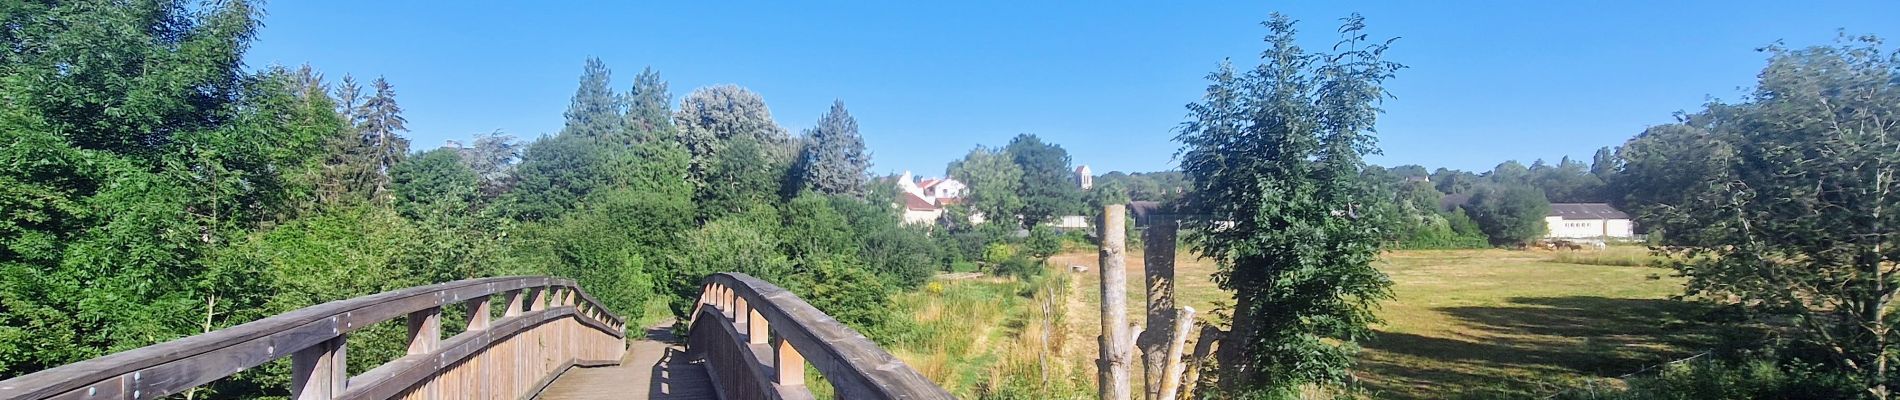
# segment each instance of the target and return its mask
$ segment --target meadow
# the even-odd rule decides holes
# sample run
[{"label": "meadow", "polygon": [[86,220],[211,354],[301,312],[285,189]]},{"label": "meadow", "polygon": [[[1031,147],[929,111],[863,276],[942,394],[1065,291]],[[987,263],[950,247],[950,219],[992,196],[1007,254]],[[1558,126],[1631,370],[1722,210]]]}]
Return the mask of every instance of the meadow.
[{"label": "meadow", "polygon": [[[1387,253],[1378,264],[1393,279],[1395,299],[1383,303],[1377,337],[1365,343],[1355,373],[1357,394],[1373,398],[1422,399],[1455,398],[1537,398],[1579,386],[1620,384],[1616,377],[1696,353],[1711,341],[1708,328],[1693,322],[1697,306],[1668,299],[1681,291],[1682,281],[1665,269],[1618,260],[1641,260],[1641,248],[1614,247],[1599,254],[1505,250],[1410,250]],[[1051,258],[1045,277],[1029,281],[983,278],[933,282],[926,290],[900,296],[894,306],[915,321],[908,339],[890,346],[898,356],[963,398],[1087,398],[1093,395],[1095,339],[1098,333],[1099,273],[1094,252],[1069,252]],[[1186,255],[1177,259],[1179,301],[1206,314],[1228,297],[1207,278],[1214,272],[1213,263]],[[1137,252],[1129,257],[1130,320],[1141,320],[1141,257]],[[1071,272],[1074,264],[1087,267],[1086,272]]]}]

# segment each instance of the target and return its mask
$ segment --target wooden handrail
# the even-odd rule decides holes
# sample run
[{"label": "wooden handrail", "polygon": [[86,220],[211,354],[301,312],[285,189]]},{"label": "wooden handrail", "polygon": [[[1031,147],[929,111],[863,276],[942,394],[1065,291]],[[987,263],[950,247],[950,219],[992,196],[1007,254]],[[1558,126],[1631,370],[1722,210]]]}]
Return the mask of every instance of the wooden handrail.
[{"label": "wooden handrail", "polygon": [[[293,392],[297,398],[384,398],[408,389],[512,336],[567,317],[618,342],[624,340],[624,319],[608,311],[569,279],[517,276],[475,279],[409,288],[321,304],[220,330],[83,361],[0,381],[0,399],[99,398],[150,399],[177,393],[282,357],[293,356]],[[343,349],[348,333],[406,315],[411,321],[411,354],[353,378],[347,376]],[[489,296],[504,294],[512,301],[502,319],[471,318],[470,330],[443,341],[440,337],[440,308],[458,305],[486,311]],[[580,304],[564,302],[565,295],[549,299],[549,290],[578,294]]]},{"label": "wooden handrail", "polygon": [[[834,389],[838,398],[863,399],[952,399],[950,394],[861,334],[822,312],[783,288],[741,273],[719,273],[705,278],[705,290],[694,312],[688,340],[689,352],[717,353],[707,356],[712,377],[719,386],[749,393],[760,393],[769,398],[811,398],[803,383],[804,365],[808,363],[821,372]],[[737,356],[740,360],[721,360]]]}]

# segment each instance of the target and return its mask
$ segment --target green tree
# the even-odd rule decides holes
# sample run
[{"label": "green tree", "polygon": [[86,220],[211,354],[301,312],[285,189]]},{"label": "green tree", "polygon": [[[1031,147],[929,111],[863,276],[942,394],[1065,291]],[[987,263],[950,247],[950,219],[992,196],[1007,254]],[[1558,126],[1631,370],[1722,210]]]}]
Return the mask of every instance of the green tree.
[{"label": "green tree", "polygon": [[1600,148],[1594,153],[1592,161],[1590,165],[1590,174],[1607,183],[1620,167],[1620,163],[1611,147],[1606,146]]},{"label": "green tree", "polygon": [[585,62],[579,85],[565,114],[565,123],[562,133],[589,138],[604,139],[614,136],[621,131],[624,125],[620,101],[611,88],[611,72],[601,59],[589,57]]},{"label": "green tree", "polygon": [[395,207],[402,215],[413,220],[424,221],[444,221],[466,217],[478,201],[480,178],[463,162],[461,154],[455,149],[440,148],[415,155],[391,170]]},{"label": "green tree", "polygon": [[1507,185],[1478,191],[1463,208],[1493,243],[1499,245],[1524,245],[1541,237],[1548,231],[1544,218],[1551,210],[1543,192],[1535,188],[1521,185]]},{"label": "green tree", "polygon": [[[678,140],[686,149],[691,159],[691,173],[688,178],[700,191],[715,186],[731,186],[730,181],[714,179],[709,176],[743,174],[743,171],[718,171],[722,153],[737,142],[749,143],[735,146],[749,146],[741,151],[756,152],[742,156],[753,158],[745,162],[769,169],[784,170],[790,166],[792,138],[772,119],[770,110],[760,95],[747,89],[734,85],[720,85],[696,89],[681,100],[679,109],[674,113],[675,124],[678,129]],[[782,186],[773,185],[768,188],[740,188],[744,190],[764,190],[776,193]],[[746,166],[728,163],[726,168],[745,168]]]},{"label": "green tree", "polygon": [[964,158],[952,162],[948,168],[948,174],[969,186],[968,208],[981,214],[986,221],[1015,221],[1022,211],[1023,203],[1020,192],[1023,170],[1002,151],[979,146],[968,153]]},{"label": "green tree", "polygon": [[375,198],[380,201],[386,200],[389,195],[389,183],[387,175],[389,169],[401,162],[408,153],[409,140],[401,136],[401,132],[407,132],[406,119],[401,115],[402,109],[396,102],[394,89],[383,77],[378,77],[372,84],[372,96],[363,103],[361,131],[362,138],[369,152],[370,165],[374,167],[373,177]]},{"label": "green tree", "polygon": [[809,142],[804,148],[794,171],[797,187],[802,190],[812,190],[821,193],[860,196],[864,194],[871,161],[859,132],[856,120],[846,110],[842,101],[835,101],[829,111],[819,119],[815,127],[806,131],[805,136]]},{"label": "green tree", "polygon": [[0,376],[12,376],[235,324],[241,303],[216,299],[255,298],[270,293],[255,275],[213,273],[215,254],[253,231],[305,213],[313,195],[323,139],[342,128],[329,99],[311,94],[314,76],[274,67],[248,73],[242,66],[243,52],[258,25],[256,9],[247,1],[208,4],[160,3],[125,8],[88,2],[9,4],[0,28],[9,46],[0,46],[0,98],[32,101],[0,101],[0,208],[0,321]]},{"label": "green tree", "polygon": [[648,67],[635,77],[633,85],[626,95],[627,109],[625,119],[627,133],[634,138],[634,143],[645,143],[657,140],[671,140],[678,134],[673,122],[668,85],[653,68]]},{"label": "green tree", "polygon": [[1021,184],[1018,190],[1023,203],[1021,214],[1023,227],[1031,227],[1060,216],[1079,213],[1082,206],[1082,194],[1071,167],[1071,158],[1061,146],[1043,142],[1033,134],[1019,134],[1003,150],[1022,169]]},{"label": "green tree", "polygon": [[477,136],[470,146],[451,140],[446,147],[454,149],[459,153],[461,161],[481,179],[481,197],[485,200],[491,200],[506,192],[512,187],[514,180],[513,171],[521,155],[522,145],[513,136],[497,131]]},{"label": "green tree", "polygon": [[1364,155],[1376,151],[1371,133],[1384,93],[1380,85],[1402,66],[1382,59],[1387,42],[1367,42],[1360,16],[1346,18],[1337,54],[1309,53],[1295,45],[1294,20],[1276,13],[1266,24],[1270,31],[1260,65],[1242,77],[1226,61],[1210,76],[1203,102],[1189,105],[1190,117],[1179,130],[1181,170],[1193,185],[1184,204],[1186,239],[1198,252],[1217,261],[1216,281],[1222,289],[1235,291],[1232,323],[1217,352],[1219,391],[1238,397],[1290,390],[1297,385],[1346,382],[1356,342],[1370,335],[1376,302],[1391,297],[1388,277],[1370,265],[1380,250],[1382,223],[1359,212],[1358,205],[1376,201],[1360,178]]},{"label": "green tree", "polygon": [[1689,279],[1687,295],[1751,310],[1756,322],[1793,324],[1796,343],[1825,355],[1818,362],[1857,377],[1867,397],[1888,398],[1894,377],[1890,368],[1900,336],[1895,329],[1893,302],[1900,283],[1900,236],[1893,232],[1900,219],[1891,209],[1900,203],[1900,126],[1900,50],[1883,49],[1878,37],[1842,37],[1835,45],[1793,49],[1777,44],[1766,48],[1769,58],[1752,93],[1741,103],[1712,103],[1680,124],[1652,128],[1623,146],[1624,173],[1618,177],[1630,190],[1629,200],[1641,223],[1664,231],[1662,250]]}]

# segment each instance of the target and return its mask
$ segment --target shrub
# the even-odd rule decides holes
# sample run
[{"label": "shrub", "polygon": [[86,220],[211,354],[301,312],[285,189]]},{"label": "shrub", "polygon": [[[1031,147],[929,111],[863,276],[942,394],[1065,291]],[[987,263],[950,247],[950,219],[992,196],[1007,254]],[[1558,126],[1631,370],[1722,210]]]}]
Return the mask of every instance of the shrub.
[{"label": "shrub", "polygon": [[1024,246],[1027,251],[1028,255],[1040,259],[1045,259],[1061,251],[1063,245],[1061,233],[1052,228],[1045,226],[1035,226],[1030,232]]}]

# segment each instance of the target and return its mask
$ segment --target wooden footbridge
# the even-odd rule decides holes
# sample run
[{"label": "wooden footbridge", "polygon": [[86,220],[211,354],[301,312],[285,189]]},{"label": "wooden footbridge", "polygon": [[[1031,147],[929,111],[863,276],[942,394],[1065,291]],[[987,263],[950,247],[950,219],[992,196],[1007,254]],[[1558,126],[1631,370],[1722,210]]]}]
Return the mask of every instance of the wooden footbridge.
[{"label": "wooden footbridge", "polygon": [[[662,328],[628,331],[624,319],[604,308],[571,280],[545,277],[503,277],[467,280],[405,289],[318,305],[213,332],[110,355],[0,381],[0,399],[152,399],[171,396],[280,358],[290,358],[289,392],[292,399],[680,399],[813,399],[805,383],[807,365],[817,371],[839,399],[948,399],[949,394],[859,334],[778,286],[738,273],[708,276],[683,343]],[[352,377],[346,370],[350,332],[402,317],[409,329],[407,355]],[[445,307],[460,307],[467,317],[460,333],[443,339],[442,315]]]}]

